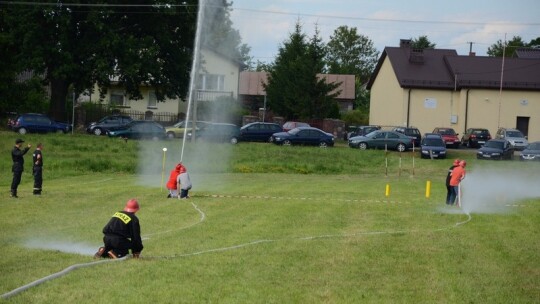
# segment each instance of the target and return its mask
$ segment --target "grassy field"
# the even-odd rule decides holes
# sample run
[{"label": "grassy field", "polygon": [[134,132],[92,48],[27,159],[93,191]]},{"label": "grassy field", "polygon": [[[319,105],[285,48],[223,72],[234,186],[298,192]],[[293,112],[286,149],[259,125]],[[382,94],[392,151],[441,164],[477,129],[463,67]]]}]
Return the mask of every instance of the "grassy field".
[{"label": "grassy field", "polygon": [[[182,154],[181,141],[128,141],[78,134],[27,135],[23,138],[34,146],[39,142],[44,143],[44,191],[41,197],[32,196],[31,151],[25,158],[26,164],[18,199],[10,199],[11,166],[10,151],[18,134],[0,131],[1,154],[0,197],[0,242],[2,249],[0,290],[3,295],[70,267],[77,268],[0,301],[14,303],[382,303],[538,303],[540,298],[540,198],[534,192],[518,199],[505,197],[505,213],[463,212],[456,207],[445,207],[444,178],[453,158],[468,159],[467,168],[472,177],[493,168],[501,172],[521,171],[530,179],[538,181],[540,164],[526,164],[516,161],[492,162],[475,160],[471,151],[451,150],[448,160],[422,160],[412,153],[352,150],[342,143],[333,148],[297,147],[280,147],[268,144],[242,143],[236,145],[188,144]],[[114,212],[123,208],[126,201],[133,196],[141,202],[140,218],[145,247],[139,260],[93,260],[92,255],[102,243],[101,230]],[[181,157],[191,175],[194,185],[190,200],[167,199],[163,184],[174,165]],[[426,182],[431,181],[430,197],[426,197]],[[387,184],[390,190],[389,196],[384,195]],[[466,189],[480,192],[484,189]]]}]

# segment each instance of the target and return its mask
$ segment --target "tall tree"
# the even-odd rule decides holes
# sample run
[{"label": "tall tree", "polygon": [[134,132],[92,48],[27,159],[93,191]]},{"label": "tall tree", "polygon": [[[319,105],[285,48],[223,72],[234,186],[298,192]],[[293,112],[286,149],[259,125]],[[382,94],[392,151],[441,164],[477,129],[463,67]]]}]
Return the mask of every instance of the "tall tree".
[{"label": "tall tree", "polygon": [[44,84],[50,84],[51,96],[49,114],[57,119],[65,119],[67,115],[65,106],[68,89],[72,86],[77,94],[89,89],[96,83],[102,88],[108,88],[112,78],[125,87],[130,99],[141,99],[139,85],[144,84],[155,87],[157,100],[185,96],[188,87],[197,13],[197,0],[170,0],[167,5],[161,5],[161,1],[141,0],[132,5],[126,5],[124,0],[113,0],[90,4],[82,0],[75,0],[65,3],[55,0],[42,0],[39,5],[26,2],[11,2],[1,7],[5,14],[2,32],[9,33],[7,42],[1,39],[0,43],[10,45],[16,50],[8,60],[15,62],[18,71],[30,70],[44,77]]},{"label": "tall tree", "polygon": [[230,17],[231,7],[232,3],[230,3],[226,0],[206,0],[203,2],[205,4],[204,15],[202,24],[202,45],[207,48],[213,50],[234,60],[242,64],[246,69],[253,65],[252,58],[250,55],[251,48],[246,44],[242,43],[241,35],[237,29],[234,29],[232,21]]},{"label": "tall tree", "polygon": [[420,49],[434,49],[436,46],[436,44],[432,43],[425,34],[416,38],[411,38],[411,48]]},{"label": "tall tree", "polygon": [[495,57],[503,57],[503,52],[505,57],[510,57],[514,56],[516,49],[526,46],[526,44],[520,36],[514,36],[511,40],[506,43],[501,40],[499,40],[494,44],[489,47],[487,51],[488,56]]},{"label": "tall tree", "polygon": [[379,53],[374,46],[374,43],[368,37],[358,34],[355,27],[349,28],[346,26],[340,26],[333,32],[327,45],[327,53],[326,60],[328,65],[329,73],[338,74],[354,74],[358,78],[360,83],[366,83],[369,79],[373,71],[378,59]]},{"label": "tall tree", "polygon": [[267,94],[269,108],[288,119],[304,119],[334,117],[338,116],[335,98],[338,93],[330,93],[338,86],[334,84],[327,84],[323,78],[316,77],[318,73],[322,73],[325,65],[323,60],[324,56],[324,46],[317,30],[312,38],[308,39],[302,30],[301,23],[297,21],[294,31],[278,50],[278,54],[274,63],[271,68],[265,89]]}]

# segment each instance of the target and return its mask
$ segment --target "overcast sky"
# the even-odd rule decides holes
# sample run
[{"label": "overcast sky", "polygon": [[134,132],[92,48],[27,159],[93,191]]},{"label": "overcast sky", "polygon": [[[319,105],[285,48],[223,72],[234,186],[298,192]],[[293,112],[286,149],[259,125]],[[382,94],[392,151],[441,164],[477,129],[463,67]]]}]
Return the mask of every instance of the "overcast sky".
[{"label": "overcast sky", "polygon": [[461,55],[467,55],[472,42],[472,52],[485,57],[488,47],[500,40],[510,40],[515,36],[521,36],[526,43],[540,36],[540,0],[457,0],[449,1],[433,0],[429,1],[421,0],[238,0],[233,0],[231,17],[235,28],[239,30],[243,41],[251,47],[251,55],[256,60],[272,62],[278,51],[278,46],[287,40],[298,19],[302,23],[303,32],[312,37],[316,25],[323,40],[327,42],[335,29],[340,26],[356,27],[358,33],[372,40],[379,53],[387,46],[398,46],[400,39],[416,38],[426,34],[430,41],[436,44],[436,48],[454,49]]}]

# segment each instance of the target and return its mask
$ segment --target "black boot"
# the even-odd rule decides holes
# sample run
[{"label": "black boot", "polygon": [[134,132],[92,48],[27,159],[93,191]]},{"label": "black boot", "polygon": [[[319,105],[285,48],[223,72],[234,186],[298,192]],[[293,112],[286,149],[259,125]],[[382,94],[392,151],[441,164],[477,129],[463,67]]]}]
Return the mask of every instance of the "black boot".
[{"label": "black boot", "polygon": [[18,198],[17,193],[17,191],[15,190],[11,190],[11,194],[10,197],[14,198]]}]

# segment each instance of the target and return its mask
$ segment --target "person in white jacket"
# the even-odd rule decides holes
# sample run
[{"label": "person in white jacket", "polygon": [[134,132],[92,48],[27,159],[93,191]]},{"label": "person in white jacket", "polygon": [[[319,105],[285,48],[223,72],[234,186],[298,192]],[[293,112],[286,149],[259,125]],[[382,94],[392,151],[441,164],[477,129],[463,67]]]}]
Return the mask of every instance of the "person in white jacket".
[{"label": "person in white jacket", "polygon": [[177,182],[178,186],[177,187],[180,191],[179,199],[186,199],[190,198],[189,194],[188,193],[189,191],[192,187],[192,185],[189,174],[187,171],[186,167],[182,164],[180,169],[180,173],[177,178]]}]

